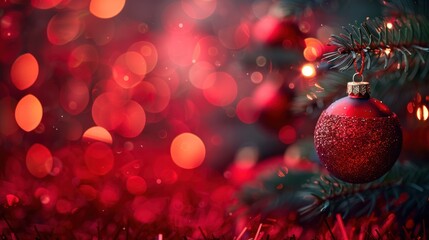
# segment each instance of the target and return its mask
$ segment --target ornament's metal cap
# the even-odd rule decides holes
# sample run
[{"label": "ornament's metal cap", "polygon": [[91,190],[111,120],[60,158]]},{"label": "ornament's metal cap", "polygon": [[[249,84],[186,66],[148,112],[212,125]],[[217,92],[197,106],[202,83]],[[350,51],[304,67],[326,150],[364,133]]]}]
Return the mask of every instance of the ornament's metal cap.
[{"label": "ornament's metal cap", "polygon": [[348,82],[347,87],[347,92],[350,97],[355,98],[369,98],[370,96],[370,86],[369,82]]}]

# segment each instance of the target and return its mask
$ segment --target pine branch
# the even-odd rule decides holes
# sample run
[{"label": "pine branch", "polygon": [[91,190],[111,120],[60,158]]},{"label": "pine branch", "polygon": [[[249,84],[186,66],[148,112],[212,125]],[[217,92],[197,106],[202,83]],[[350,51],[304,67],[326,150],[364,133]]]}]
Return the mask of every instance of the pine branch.
[{"label": "pine branch", "polygon": [[349,217],[358,217],[370,214],[374,212],[381,211],[394,212],[403,219],[407,219],[411,215],[416,219],[421,219],[427,216],[429,208],[428,202],[429,192],[429,169],[419,169],[413,166],[408,165],[404,166],[397,166],[388,174],[383,178],[367,184],[353,184],[347,183],[330,176],[323,176],[304,186],[308,195],[314,200],[312,204],[303,207],[299,210],[305,219],[311,219],[324,214],[331,215],[339,212],[344,218]]},{"label": "pine branch", "polygon": [[[397,216],[399,224],[403,224],[411,216],[416,223],[429,217],[429,204],[427,200],[429,196],[429,168],[419,168],[415,166],[397,164],[389,173],[379,180],[365,184],[353,184],[347,183],[330,176],[319,176],[315,173],[292,172],[281,174],[277,172],[270,176],[257,180],[262,185],[249,185],[244,187],[239,194],[240,203],[247,206],[249,213],[261,213],[265,215],[275,212],[299,210],[301,221],[312,221],[340,213],[344,219],[368,216],[374,214],[379,216],[393,213]],[[306,178],[308,183],[300,185]]]},{"label": "pine branch", "polygon": [[[302,196],[296,194],[307,180],[316,176],[315,173],[297,172],[289,172],[285,171],[285,168],[279,168],[279,170],[270,175],[257,180],[258,184],[254,185],[253,183],[248,184],[243,187],[238,195],[239,199],[239,205],[247,205],[248,209],[250,213],[260,213],[264,214],[281,209],[285,210],[290,209],[296,209],[302,206],[303,202]],[[306,202],[310,205],[310,200]],[[260,182],[263,186],[259,185]]]},{"label": "pine branch", "polygon": [[[403,110],[407,103],[413,99],[416,93],[416,89],[423,95],[429,95],[429,86],[425,77],[429,71],[429,61],[427,61],[424,66],[423,70],[414,71],[409,73],[408,78],[414,79],[413,84],[406,84],[405,74],[392,70],[380,70],[369,74],[365,74],[365,79],[371,78],[375,80],[371,82],[371,96],[375,98],[383,100],[384,103],[390,107],[393,112],[399,112]],[[293,100],[292,109],[296,114],[305,113],[316,118],[320,115],[320,111],[337,99],[346,96],[345,90],[347,82],[352,81],[353,70],[341,71],[342,72],[329,71],[319,68],[317,82],[312,82],[303,90],[297,92],[296,96]],[[400,93],[401,99],[396,98]],[[391,71],[395,71],[390,74],[386,74]]]},{"label": "pine branch", "polygon": [[309,114],[313,113],[315,108],[323,109],[325,105],[333,101],[334,99],[345,95],[346,86],[347,82],[351,80],[352,72],[340,72],[328,71],[324,73],[322,71],[317,82],[311,85],[304,91],[299,92],[295,98],[292,106],[292,110],[296,113],[305,112]]},{"label": "pine branch", "polygon": [[[346,70],[357,64],[358,70],[362,67],[367,70],[378,70],[391,68],[402,69],[403,73],[407,74],[416,71],[416,68],[427,68],[426,62],[429,60],[429,23],[427,19],[422,17],[412,17],[410,18],[399,18],[393,22],[389,22],[387,19],[383,20],[377,18],[373,20],[368,19],[360,25],[354,24],[343,28],[346,34],[332,35],[330,45],[338,47],[335,51],[324,54],[324,60],[334,65],[331,68],[338,68],[342,71]],[[388,27],[387,23],[392,23],[392,27]]]},{"label": "pine branch", "polygon": [[[398,99],[387,99],[399,91],[402,95],[407,82],[412,80],[415,84],[413,87],[424,93],[429,92],[426,82],[429,71],[429,21],[421,16],[409,19],[401,18],[394,22],[391,30],[387,26],[387,22],[379,19],[365,21],[359,26],[355,24],[344,28],[348,34],[333,35],[331,44],[337,47],[336,51],[325,53],[324,60],[331,66],[318,68],[318,81],[298,94],[294,101],[293,110],[297,113],[301,112],[312,113],[316,108],[321,109],[334,100],[345,95],[344,91],[346,82],[350,81],[354,70],[352,66],[356,64],[359,71],[361,68],[362,56],[364,60],[364,69],[365,80],[375,79],[372,82],[373,96],[381,99],[389,105]],[[331,72],[328,68],[339,68],[340,72]],[[413,98],[403,98],[406,102]]]}]

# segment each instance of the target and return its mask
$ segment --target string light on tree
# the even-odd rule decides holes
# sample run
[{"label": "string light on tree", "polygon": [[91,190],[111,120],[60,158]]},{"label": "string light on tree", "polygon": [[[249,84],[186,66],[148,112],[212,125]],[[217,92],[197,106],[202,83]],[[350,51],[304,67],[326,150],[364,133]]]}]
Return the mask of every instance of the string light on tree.
[{"label": "string light on tree", "polygon": [[387,22],[386,25],[386,26],[388,29],[392,29],[393,28],[393,24],[391,22]]},{"label": "string light on tree", "polygon": [[421,121],[425,121],[427,120],[429,116],[429,112],[427,107],[424,105],[422,105],[418,107],[416,111],[416,115],[417,119]]},{"label": "string light on tree", "polygon": [[316,70],[313,64],[309,63],[306,64],[305,63],[301,69],[301,72],[304,77],[309,78],[314,78],[312,77],[316,76]]}]

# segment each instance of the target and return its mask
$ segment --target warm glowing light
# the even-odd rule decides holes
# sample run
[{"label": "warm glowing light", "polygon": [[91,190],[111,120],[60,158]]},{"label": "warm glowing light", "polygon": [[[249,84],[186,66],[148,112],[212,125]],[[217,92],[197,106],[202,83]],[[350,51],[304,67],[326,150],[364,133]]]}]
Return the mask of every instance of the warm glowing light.
[{"label": "warm glowing light", "polygon": [[304,77],[311,78],[315,76],[316,75],[316,71],[314,65],[312,64],[306,64],[302,67],[301,72]]},{"label": "warm glowing light", "polygon": [[141,195],[146,192],[147,188],[147,186],[146,182],[142,177],[138,176],[129,176],[126,182],[126,187],[129,193],[133,194],[134,195]]},{"label": "warm glowing light", "polygon": [[388,29],[392,29],[393,28],[393,24],[390,22],[389,21],[386,25],[386,26]]},{"label": "warm glowing light", "polygon": [[110,144],[113,142],[111,134],[104,128],[99,126],[95,126],[90,128],[85,131],[82,137],[83,139],[94,140]]},{"label": "warm glowing light", "polygon": [[423,106],[418,107],[416,113],[417,119],[421,121],[425,121],[427,120],[429,116],[429,112],[427,107],[425,105],[421,105]]},{"label": "warm glowing light", "polygon": [[226,106],[232,103],[235,99],[237,95],[237,85],[235,79],[229,74],[225,72],[216,72],[209,75],[206,80],[214,83],[208,88],[203,90],[204,96],[208,102],[216,106]]},{"label": "warm glowing light", "polygon": [[51,172],[53,164],[53,158],[51,154],[50,150],[43,145],[42,144],[34,143],[30,148],[27,153],[26,158],[26,165],[29,172],[34,176],[38,178],[42,178],[47,176]]},{"label": "warm glowing light", "polygon": [[106,19],[111,18],[119,14],[125,6],[126,0],[91,0],[89,7],[89,11],[95,16],[99,18]]},{"label": "warm glowing light", "polygon": [[42,106],[40,102],[34,95],[28,94],[19,101],[15,109],[15,119],[19,127],[25,131],[29,132],[35,129],[40,123],[42,119],[43,114],[43,110]]},{"label": "warm glowing light", "polygon": [[176,165],[185,169],[193,169],[199,166],[203,163],[205,157],[206,151],[205,146],[203,142],[199,137],[194,134],[190,133],[184,133],[175,137],[171,144],[170,152],[172,159]]},{"label": "warm glowing light", "polygon": [[389,48],[387,48],[384,50],[386,55],[389,55],[391,53],[391,49]]},{"label": "warm glowing light", "polygon": [[323,45],[318,39],[314,38],[307,38],[303,41],[305,41],[306,47],[304,50],[303,54],[306,60],[309,61],[313,61],[317,60],[317,58],[321,56],[323,52]]},{"label": "warm glowing light", "polygon": [[52,17],[49,22],[47,26],[47,35],[49,42],[55,45],[64,45],[72,41],[78,37],[81,32],[83,25],[80,18],[77,14],[57,14]]},{"label": "warm glowing light", "polygon": [[31,53],[27,53],[20,56],[16,59],[12,65],[10,74],[12,83],[20,90],[24,90],[32,86],[37,79],[39,72],[39,66],[37,60]]},{"label": "warm glowing light", "polygon": [[97,175],[104,175],[111,171],[113,167],[114,163],[114,156],[111,149],[105,143],[99,142],[94,142],[87,148],[84,155],[84,159],[87,167],[91,172]]}]

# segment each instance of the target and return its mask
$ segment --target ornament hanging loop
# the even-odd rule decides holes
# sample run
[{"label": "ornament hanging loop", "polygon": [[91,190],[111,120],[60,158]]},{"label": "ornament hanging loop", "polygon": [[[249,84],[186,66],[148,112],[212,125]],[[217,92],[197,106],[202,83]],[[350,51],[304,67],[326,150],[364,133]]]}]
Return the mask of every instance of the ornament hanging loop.
[{"label": "ornament hanging loop", "polygon": [[364,82],[364,76],[358,73],[355,73],[352,78],[352,81],[355,82],[357,82],[355,80],[356,76],[360,76],[361,80],[360,82]]},{"label": "ornament hanging loop", "polygon": [[365,60],[365,52],[363,51],[362,50],[360,54],[361,58],[360,57],[361,62],[360,69],[358,69],[356,58],[353,64],[354,66],[355,71],[357,75],[362,76],[364,70]]},{"label": "ornament hanging loop", "polygon": [[[363,73],[365,60],[365,54],[363,50],[360,55],[361,56],[360,60],[361,60],[360,70],[359,68],[358,70],[356,58],[354,62],[354,66],[356,73],[353,74],[352,81],[347,84],[347,92],[350,98],[369,98],[370,96],[370,87],[369,82],[365,82],[364,79]],[[355,81],[357,75],[361,78],[359,82]]]}]

